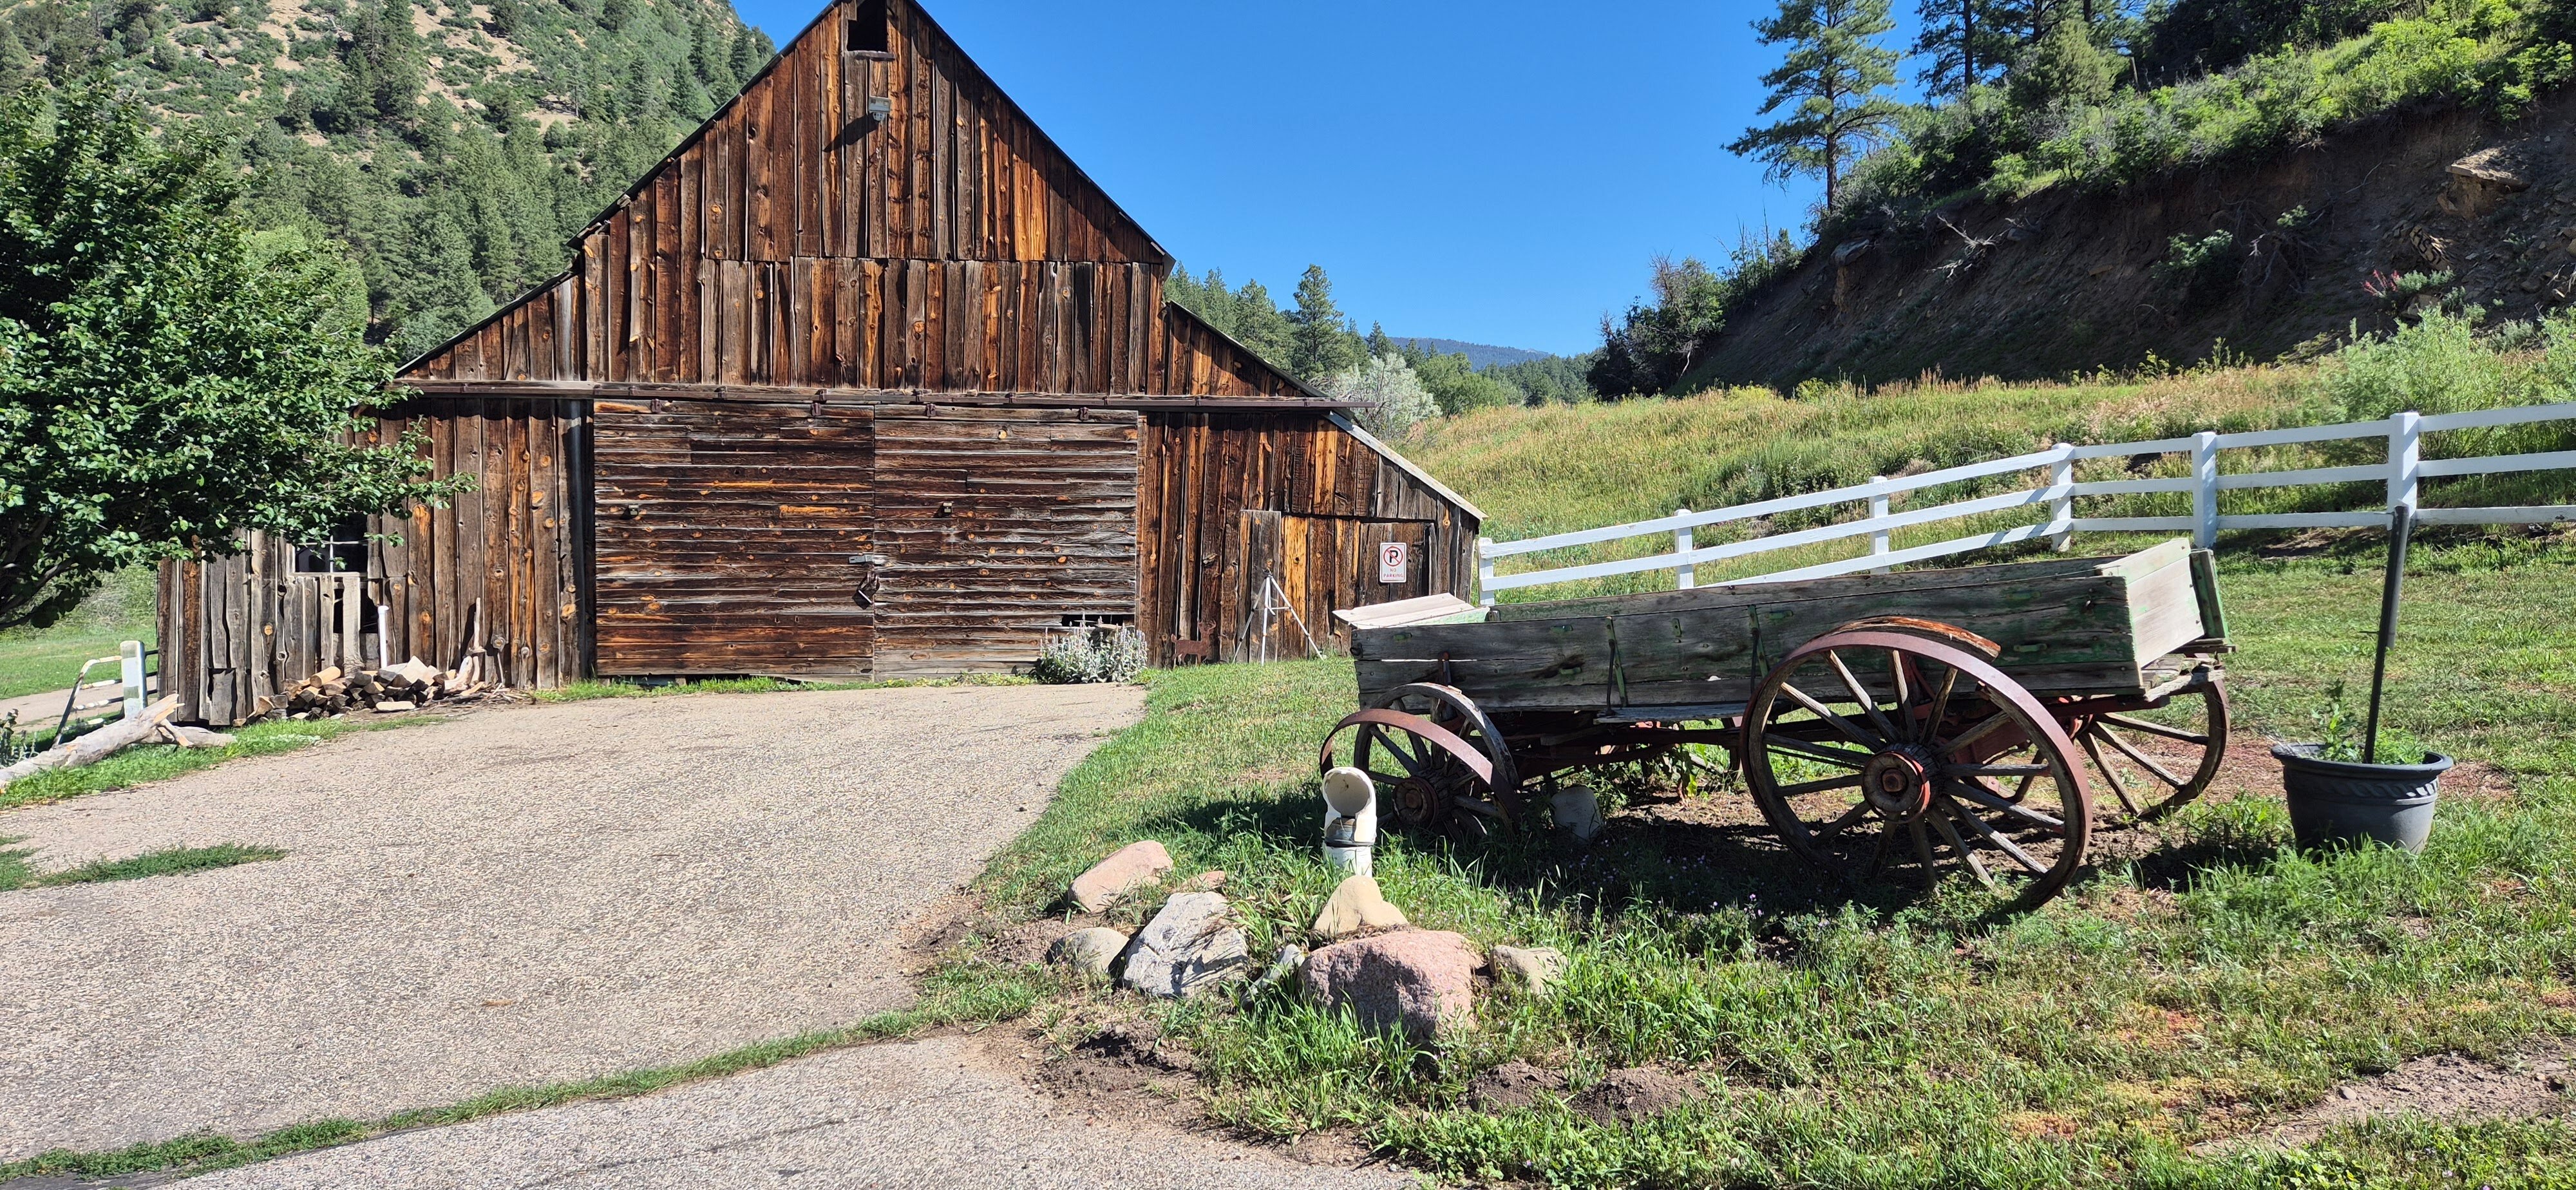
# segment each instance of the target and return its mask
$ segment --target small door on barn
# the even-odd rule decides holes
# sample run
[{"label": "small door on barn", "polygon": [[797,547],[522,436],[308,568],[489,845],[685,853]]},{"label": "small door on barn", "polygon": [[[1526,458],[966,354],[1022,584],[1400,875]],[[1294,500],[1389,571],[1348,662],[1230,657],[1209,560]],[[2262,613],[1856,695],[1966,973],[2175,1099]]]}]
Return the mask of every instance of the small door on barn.
[{"label": "small door on barn", "polygon": [[873,418],[865,408],[678,401],[633,404],[602,401],[596,406],[594,541],[597,670],[604,675],[693,674],[850,675],[871,669],[881,558],[873,540]]},{"label": "small door on barn", "polygon": [[[1333,611],[1430,594],[1425,553],[1431,525],[1423,521],[1300,516],[1246,509],[1241,515],[1242,563],[1237,625],[1231,626],[1235,660],[1307,656],[1309,631],[1316,649],[1331,653],[1347,649],[1347,636]],[[1270,582],[1268,612],[1262,599],[1265,584]]]}]

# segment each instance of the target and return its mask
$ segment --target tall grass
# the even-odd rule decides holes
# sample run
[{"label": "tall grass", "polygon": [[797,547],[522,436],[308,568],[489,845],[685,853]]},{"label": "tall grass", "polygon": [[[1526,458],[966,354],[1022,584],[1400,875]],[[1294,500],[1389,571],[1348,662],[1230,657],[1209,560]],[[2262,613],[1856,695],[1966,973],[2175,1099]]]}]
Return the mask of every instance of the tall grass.
[{"label": "tall grass", "polygon": [[[1485,508],[1487,537],[1505,541],[1796,495],[2032,452],[2056,442],[2105,443],[2376,419],[2406,407],[2429,413],[2576,399],[2576,317],[2482,329],[2474,317],[2436,314],[2387,338],[2362,340],[2317,365],[2216,368],[2175,375],[2014,384],[1929,378],[1868,389],[1810,382],[1791,397],[1760,388],[1723,389],[1677,398],[1482,411],[1424,427],[1403,443],[1411,456]],[[2431,481],[2428,505],[2553,503],[2576,499],[2576,477],[2564,472]],[[2377,484],[2224,492],[2220,509],[2228,514],[2378,507],[2385,494]],[[2562,424],[2428,435],[2424,451],[2433,458],[2568,448],[2576,429]],[[2226,452],[2222,466],[2230,472],[2340,465],[2385,457],[2379,439]],[[1858,537],[1699,567],[1702,583],[1858,556],[1869,542]],[[1650,536],[1506,559],[1500,574],[1655,555],[1671,548],[1670,536]],[[1866,504],[1851,502],[1696,532],[1701,546],[1865,517]],[[1894,498],[1895,512],[2045,483],[2044,471],[1944,484]],[[1895,549],[2037,521],[2037,510],[2019,509],[1898,530]],[[2080,516],[2180,515],[2191,511],[2186,494],[2086,497],[2076,505]],[[2078,480],[2185,475],[2184,455],[2092,460],[2078,467]],[[1507,593],[1526,600],[1669,588],[1669,571]],[[2086,538],[2083,549],[2118,553],[2152,538]]]}]

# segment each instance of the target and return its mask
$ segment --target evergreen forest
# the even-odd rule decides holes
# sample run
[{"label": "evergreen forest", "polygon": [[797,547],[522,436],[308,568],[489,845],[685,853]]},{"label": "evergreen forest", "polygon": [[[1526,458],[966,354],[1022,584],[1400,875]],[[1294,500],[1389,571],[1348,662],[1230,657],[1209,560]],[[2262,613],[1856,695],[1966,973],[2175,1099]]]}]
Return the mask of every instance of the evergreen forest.
[{"label": "evergreen forest", "polygon": [[23,0],[0,8],[0,89],[11,91],[37,77],[65,83],[103,74],[169,118],[184,117],[247,178],[243,210],[258,227],[348,247],[347,300],[364,302],[368,337],[407,357],[428,349],[564,267],[567,240],[768,61],[775,51],[767,35],[744,24],[724,0],[344,0]]}]

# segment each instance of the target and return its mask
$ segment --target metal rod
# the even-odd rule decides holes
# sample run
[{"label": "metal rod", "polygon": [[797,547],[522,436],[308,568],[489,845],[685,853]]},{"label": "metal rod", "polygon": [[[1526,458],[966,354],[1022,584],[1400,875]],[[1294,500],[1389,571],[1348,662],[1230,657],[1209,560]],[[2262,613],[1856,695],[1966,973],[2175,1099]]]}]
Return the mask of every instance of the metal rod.
[{"label": "metal rod", "polygon": [[2383,589],[2383,598],[2375,651],[2370,701],[2366,718],[2364,763],[2377,764],[2377,744],[2386,662],[2397,626],[2399,601],[2415,510],[2410,503],[2399,503],[2392,509],[2389,554]]}]

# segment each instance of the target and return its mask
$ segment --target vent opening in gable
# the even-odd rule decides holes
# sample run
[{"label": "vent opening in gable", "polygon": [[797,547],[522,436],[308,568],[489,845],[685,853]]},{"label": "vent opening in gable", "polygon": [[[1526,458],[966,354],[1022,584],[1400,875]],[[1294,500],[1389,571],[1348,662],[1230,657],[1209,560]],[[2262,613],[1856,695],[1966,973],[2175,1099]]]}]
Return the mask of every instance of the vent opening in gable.
[{"label": "vent opening in gable", "polygon": [[875,54],[890,54],[890,18],[888,0],[860,0],[854,5],[852,17],[845,22],[845,52]]}]

